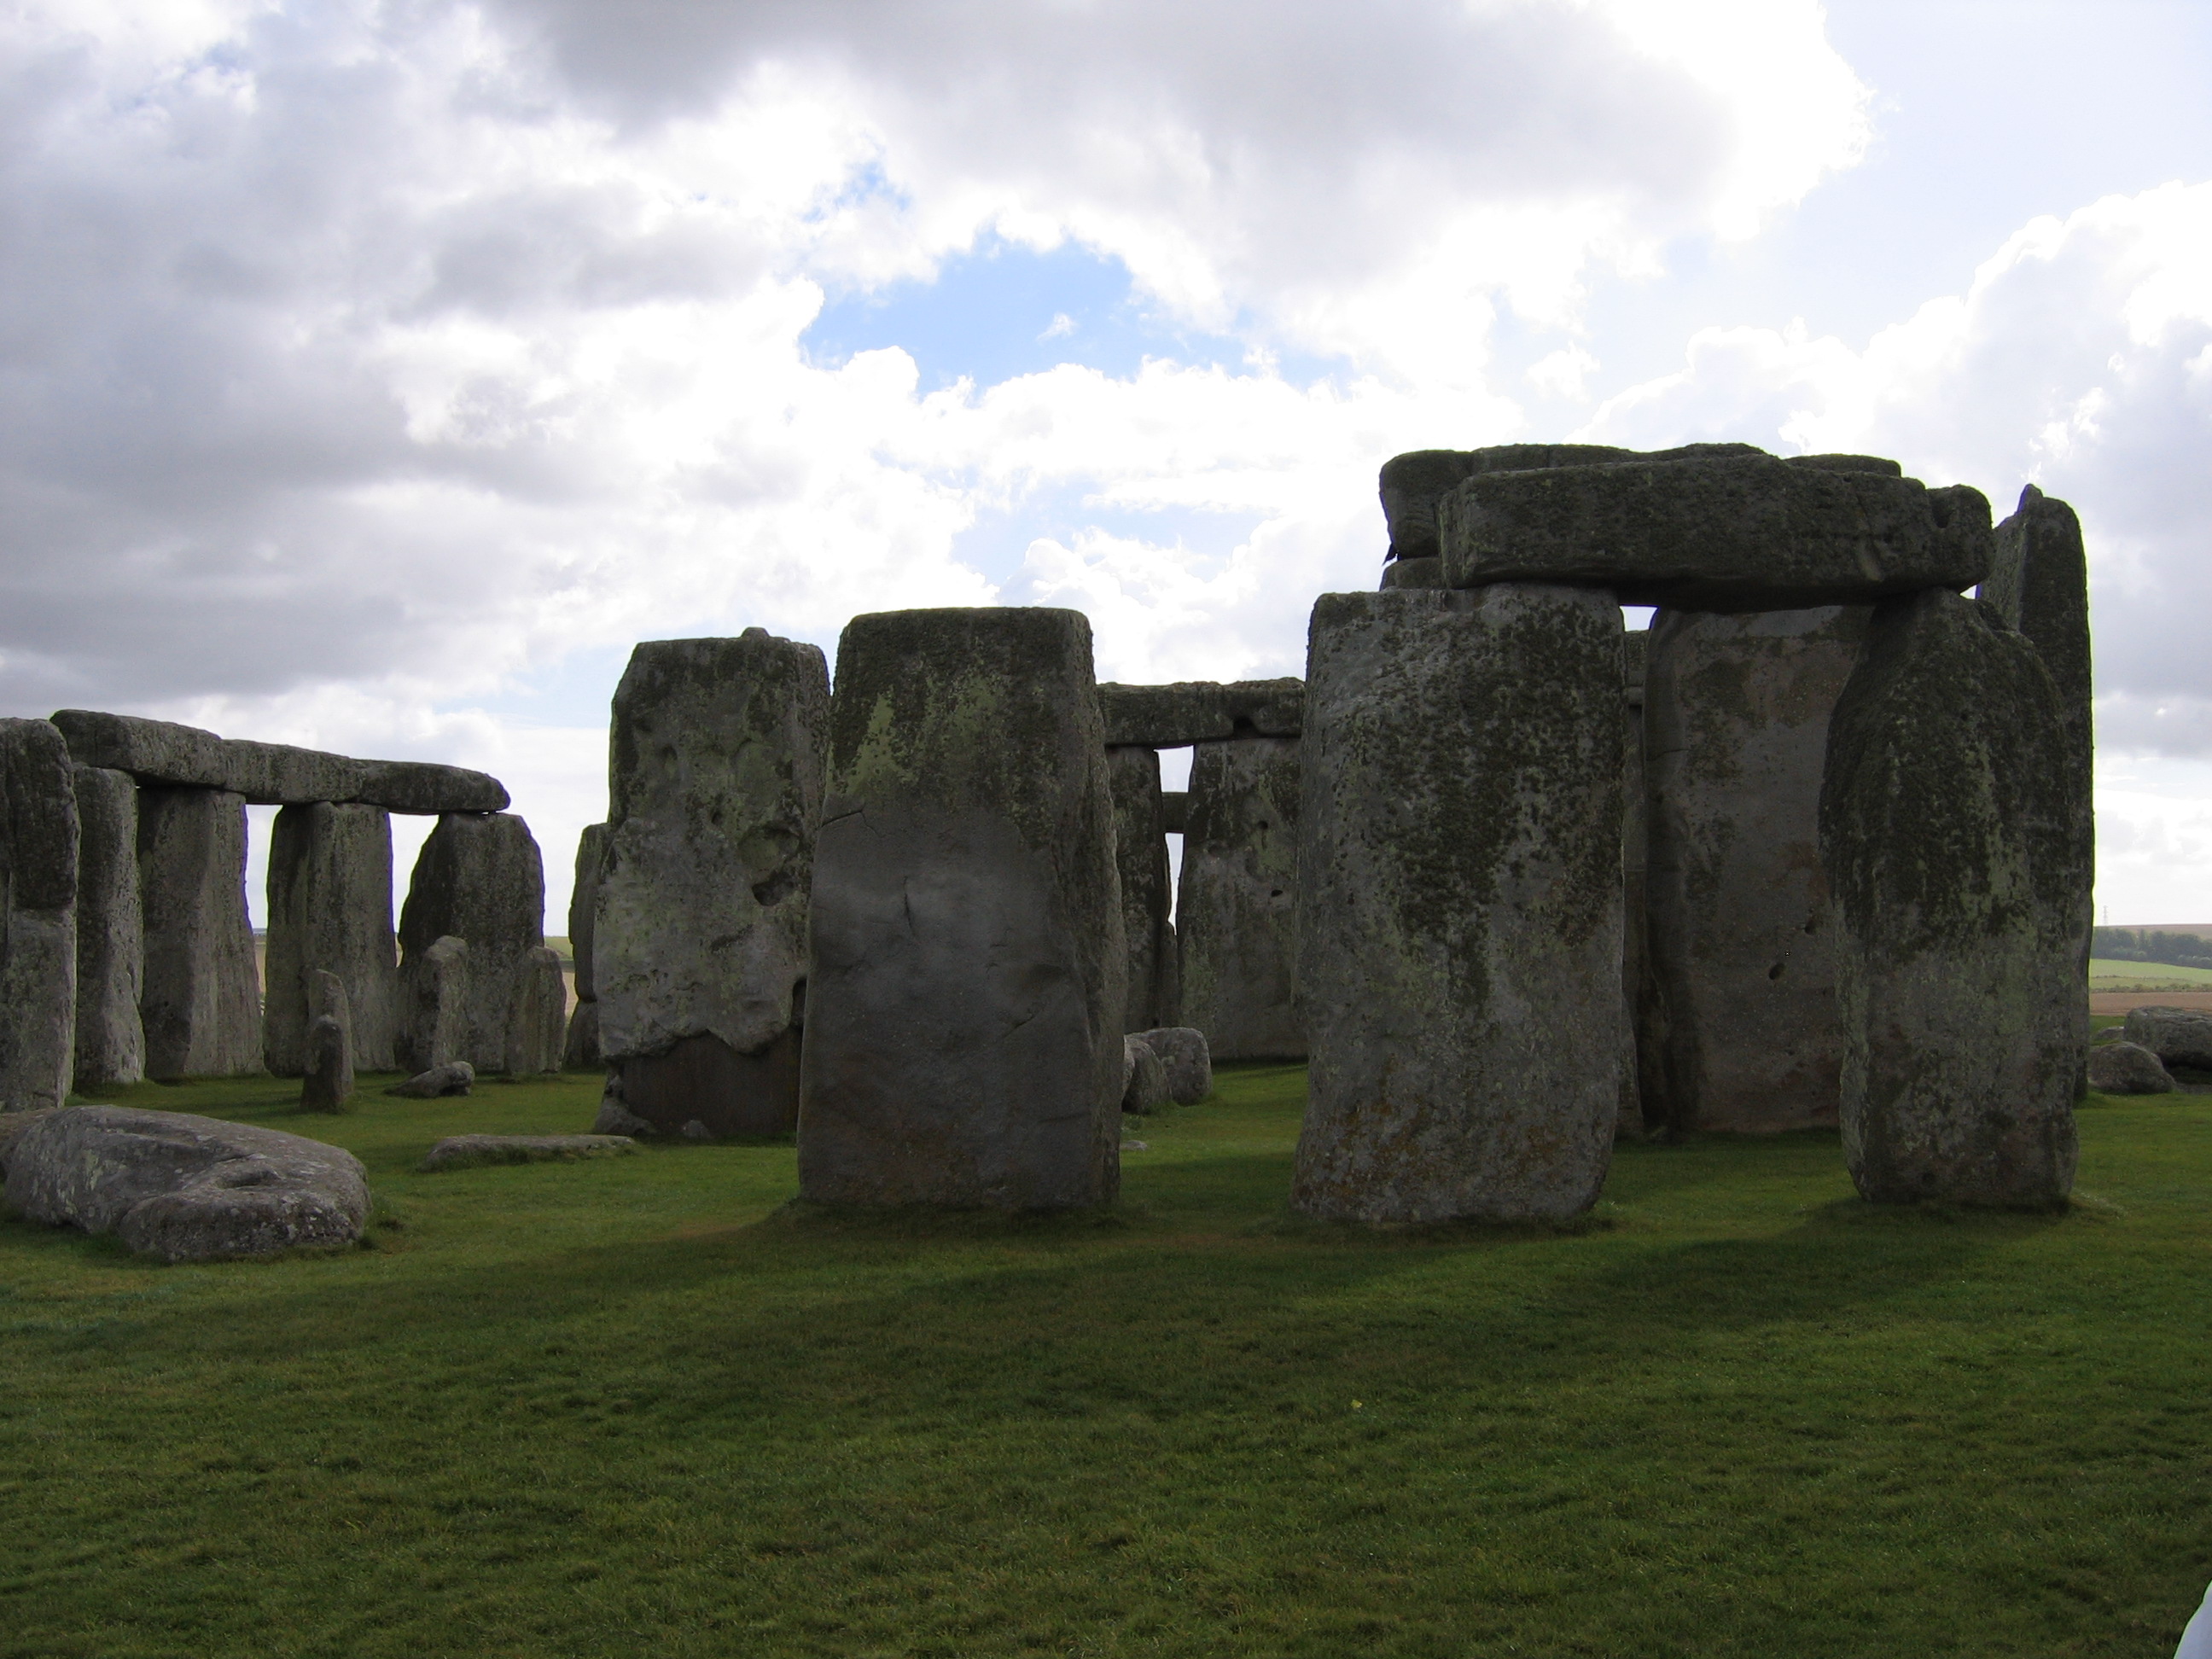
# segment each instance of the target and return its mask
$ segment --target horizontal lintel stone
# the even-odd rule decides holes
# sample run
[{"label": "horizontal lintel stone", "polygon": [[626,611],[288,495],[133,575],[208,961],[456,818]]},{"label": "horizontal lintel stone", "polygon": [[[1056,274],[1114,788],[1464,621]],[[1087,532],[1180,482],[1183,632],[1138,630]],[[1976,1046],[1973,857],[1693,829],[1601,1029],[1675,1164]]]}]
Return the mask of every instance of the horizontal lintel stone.
[{"label": "horizontal lintel stone", "polygon": [[1293,677],[1264,681],[1180,683],[1156,685],[1100,684],[1098,693],[1108,746],[1133,745],[1167,749],[1243,736],[1297,737],[1303,727],[1304,682]]}]

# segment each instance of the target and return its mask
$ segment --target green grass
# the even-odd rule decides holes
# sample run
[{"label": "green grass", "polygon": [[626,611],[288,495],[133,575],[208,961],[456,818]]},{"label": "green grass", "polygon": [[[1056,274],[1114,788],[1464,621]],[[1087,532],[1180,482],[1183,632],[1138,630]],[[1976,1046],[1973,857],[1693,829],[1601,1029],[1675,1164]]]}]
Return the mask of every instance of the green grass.
[{"label": "green grass", "polygon": [[2119,990],[2171,988],[2212,988],[2212,969],[2161,963],[2149,963],[2093,957],[2088,967],[2093,988]]},{"label": "green grass", "polygon": [[673,1146],[623,1159],[418,1175],[412,1167],[442,1133],[586,1127],[595,1081],[489,1085],[458,1102],[397,1102],[370,1092],[351,1116],[301,1121],[271,1081],[123,1091],[131,1099],[305,1129],[359,1152],[385,1207],[371,1249],[265,1263],[160,1268],[72,1233],[0,1225],[0,1655],[1009,1655],[2164,1656],[2211,1573],[2212,1097],[2097,1102],[2082,1113],[2082,1202],[2063,1217],[1872,1210],[1852,1199],[1832,1133],[1623,1148],[1595,1224],[1573,1233],[1450,1231],[1376,1237],[1293,1224],[1283,1212],[1304,1079],[1280,1068],[1225,1071],[1218,1100],[1143,1124],[1118,1214],[1048,1221],[810,1219],[780,1209],[794,1188],[789,1146]]}]

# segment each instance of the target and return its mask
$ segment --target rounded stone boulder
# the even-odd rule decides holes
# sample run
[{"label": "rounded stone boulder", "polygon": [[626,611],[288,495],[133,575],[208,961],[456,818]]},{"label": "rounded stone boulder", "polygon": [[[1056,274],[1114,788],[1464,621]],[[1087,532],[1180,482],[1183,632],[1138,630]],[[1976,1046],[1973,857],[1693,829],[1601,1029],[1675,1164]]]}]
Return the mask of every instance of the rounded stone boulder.
[{"label": "rounded stone boulder", "polygon": [[1179,1105],[1201,1103],[1212,1092],[1212,1071],[1206,1035],[1193,1026],[1159,1027],[1134,1035],[1158,1056],[1166,1070],[1168,1097]]},{"label": "rounded stone boulder", "polygon": [[2130,1042],[2121,1041],[2092,1046],[2087,1072],[2090,1088],[2101,1093],[2130,1095],[2172,1092],[2178,1085],[2154,1052]]},{"label": "rounded stone boulder", "polygon": [[2161,1006],[2147,1006],[2130,1010],[2124,1021],[2124,1040],[2148,1050],[2164,1064],[2212,1070],[2212,1012]]}]

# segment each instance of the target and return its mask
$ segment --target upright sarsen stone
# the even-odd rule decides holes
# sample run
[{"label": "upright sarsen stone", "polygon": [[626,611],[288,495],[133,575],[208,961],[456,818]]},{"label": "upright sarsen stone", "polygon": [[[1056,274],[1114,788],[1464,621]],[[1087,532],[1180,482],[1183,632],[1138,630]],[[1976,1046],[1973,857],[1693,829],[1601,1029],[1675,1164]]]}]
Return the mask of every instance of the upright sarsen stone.
[{"label": "upright sarsen stone", "polygon": [[1626,1045],[1622,975],[1621,625],[1619,606],[1602,591],[1501,585],[1471,592],[1407,590],[1322,596],[1310,626],[1300,845],[1300,974],[1310,1047],[1309,1103],[1292,1191],[1293,1206],[1315,1217],[1377,1224],[1567,1219],[1591,1206],[1609,1169]]},{"label": "upright sarsen stone", "polygon": [[232,792],[202,787],[142,787],[138,793],[138,859],[144,933],[142,1010],[147,1076],[158,1080],[240,1074],[261,1070],[260,993],[245,890],[246,836],[244,799]]},{"label": "upright sarsen stone", "polygon": [[806,921],[830,709],[827,665],[819,648],[751,629],[738,637],[641,643],[615,696],[610,750],[611,814],[589,954],[601,1054],[621,1075],[627,1109],[671,1135],[696,1121],[713,1134],[788,1133],[798,1121],[800,1030],[805,1007]]},{"label": "upright sarsen stone", "polygon": [[[544,879],[541,854],[524,819],[513,814],[447,814],[441,816],[417,858],[400,921],[402,995],[411,1020],[400,1036],[402,1069],[417,1073],[458,1059],[481,1073],[498,1073],[507,1066],[509,1019],[528,954],[543,945]],[[454,1053],[438,1053],[434,1020],[457,979],[462,989]],[[466,949],[451,959],[431,960],[432,947],[448,936],[465,942]]]},{"label": "upright sarsen stone", "polygon": [[79,1092],[138,1082],[144,1078],[144,1042],[140,1011],[143,958],[143,929],[137,851],[137,783],[127,773],[76,765],[72,772],[80,829],[76,902],[77,973],[74,1085]]},{"label": "upright sarsen stone", "polygon": [[798,1153],[802,1196],[825,1202],[1038,1209],[1107,1203],[1118,1190],[1125,952],[1109,784],[1087,620],[1070,610],[1004,608],[882,613],[855,617],[842,636],[811,927],[811,976]]},{"label": "upright sarsen stone", "polygon": [[1820,860],[1818,811],[1831,713],[1857,660],[1867,610],[1829,608],[1735,616],[1662,610],[1652,621],[1644,720],[1650,824],[1646,902],[1652,996],[1646,1002],[1647,1114],[1679,1130],[1777,1131],[1836,1122],[1842,1039],[1836,1009],[1826,881]]},{"label": "upright sarsen stone", "polygon": [[2072,1104],[2085,1064],[2087,1015],[2078,971],[2087,916],[2073,775],[2063,763],[2063,703],[2035,648],[1984,605],[1937,589],[1876,607],[1862,656],[1832,719],[1820,820],[1821,849],[1833,899],[1838,1006],[1844,1037],[1840,1103],[1845,1155],[1859,1192],[1869,1200],[2042,1206],[2065,1200],[2077,1157]]},{"label": "upright sarsen stone", "polygon": [[0,1113],[58,1107],[66,1098],[75,1066],[79,820],[68,749],[58,730],[45,720],[7,719],[0,726],[0,877],[5,877],[0,921]]},{"label": "upright sarsen stone", "polygon": [[389,816],[383,809],[362,804],[284,806],[275,817],[270,852],[263,1034],[263,1061],[275,1075],[302,1075],[307,1067],[307,1036],[316,1010],[318,974],[333,974],[344,985],[349,1012],[349,1050],[351,1065],[367,1071],[386,1071],[397,1066],[399,1003],[392,902],[392,856]]},{"label": "upright sarsen stone", "polygon": [[1206,1032],[1213,1059],[1304,1058],[1308,1046],[1297,998],[1297,854],[1301,738],[1243,738],[1197,744],[1194,750],[1176,919],[1182,1023]]},{"label": "upright sarsen stone", "polygon": [[1117,858],[1128,960],[1124,1018],[1127,1030],[1137,1032],[1176,1023],[1176,938],[1171,918],[1174,896],[1169,859],[1158,751],[1147,747],[1109,747],[1107,757],[1115,802]]},{"label": "upright sarsen stone", "polygon": [[598,896],[605,869],[608,826],[603,823],[586,826],[580,836],[568,916],[576,1002],[566,1030],[562,1065],[566,1070],[594,1070],[602,1065],[593,964],[593,943]]}]

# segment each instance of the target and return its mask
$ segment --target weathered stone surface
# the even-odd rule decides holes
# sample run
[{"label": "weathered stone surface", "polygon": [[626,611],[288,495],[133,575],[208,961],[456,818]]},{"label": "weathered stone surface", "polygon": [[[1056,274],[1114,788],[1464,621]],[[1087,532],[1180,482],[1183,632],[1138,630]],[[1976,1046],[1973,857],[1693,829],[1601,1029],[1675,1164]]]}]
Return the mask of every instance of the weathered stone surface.
[{"label": "weathered stone surface", "polygon": [[0,1182],[4,1181],[13,1146],[33,1126],[42,1121],[63,1108],[52,1107],[0,1114]]},{"label": "weathered stone surface", "polygon": [[[1472,451],[1429,450],[1401,454],[1384,463],[1379,475],[1379,491],[1389,539],[1389,558],[1396,564],[1440,557],[1438,502],[1468,477],[1483,472],[1528,470],[1636,459],[1635,451],[1594,445],[1515,444]],[[1440,582],[1407,585],[1440,586]]]},{"label": "weathered stone surface", "polygon": [[2172,1092],[2177,1085],[2155,1053],[2133,1042],[2122,1041],[2092,1047],[2087,1058],[2087,1084],[2092,1090],[2110,1094],[2139,1094]]},{"label": "weathered stone surface", "polygon": [[495,778],[465,769],[424,763],[363,760],[284,745],[224,738],[200,729],[173,723],[94,711],[63,709],[53,717],[77,763],[129,772],[142,783],[225,790],[256,804],[284,805],[356,801],[407,814],[501,811],[509,804],[509,795]]},{"label": "weathered stone surface", "polygon": [[579,1000],[571,1012],[565,1033],[562,1065],[565,1071],[595,1071],[602,1068],[604,1060],[599,1038],[597,1002]]},{"label": "weathered stone surface", "polygon": [[1992,549],[1987,501],[1964,486],[1929,490],[1916,480],[1801,465],[1757,454],[1682,461],[1653,460],[1472,476],[1438,506],[1446,579],[1454,587],[1508,581],[1585,584],[1614,590],[1621,601],[1724,612],[1861,604],[1930,587],[1964,588],[1989,571]]},{"label": "weathered stone surface", "polygon": [[[507,1038],[520,980],[543,940],[544,880],[540,852],[524,820],[514,815],[446,814],[425,842],[415,866],[400,924],[402,998],[410,1022],[399,1037],[400,1063],[418,1071],[452,1059],[465,1059],[478,1072],[499,1072],[507,1066]],[[437,1026],[425,1023],[441,1006],[432,990],[456,975],[462,987],[457,1052],[439,1052]],[[447,936],[465,940],[468,949],[459,963],[432,964],[425,959],[432,945]]]},{"label": "weathered stone surface", "polygon": [[1293,1206],[1315,1217],[1379,1224],[1567,1219],[1589,1209],[1604,1183],[1619,1115],[1626,1016],[1621,990],[1621,625],[1619,607],[1601,591],[1510,585],[1469,592],[1322,595],[1310,626],[1299,861],[1302,989],[1311,1049],[1309,1103],[1292,1192]]},{"label": "weathered stone surface", "polygon": [[1124,1023],[1133,1030],[1172,1022],[1177,1012],[1170,1000],[1178,978],[1172,965],[1176,939],[1170,918],[1174,902],[1157,750],[1132,746],[1109,749],[1107,757],[1115,805],[1117,858],[1128,958]]},{"label": "weathered stone surface", "polygon": [[886,613],[855,617],[841,641],[822,830],[817,849],[799,1153],[802,1196],[820,1202],[1032,1209],[1106,1203],[1116,1194],[1125,952],[1111,811],[1087,620],[1070,610],[1000,608]]},{"label": "weathered stone surface", "polygon": [[1657,1006],[1646,991],[1649,957],[1647,930],[1648,811],[1644,737],[1644,713],[1650,635],[1639,629],[1622,635],[1623,690],[1623,993],[1628,1016],[1615,1139],[1643,1139],[1646,1131],[1638,1035],[1648,1006]]},{"label": "weathered stone surface", "polygon": [[1296,737],[1302,727],[1304,688],[1299,679],[1287,678],[1265,681],[1177,683],[1157,685],[1103,684],[1097,688],[1109,744],[1115,746],[1176,747],[1246,735]]},{"label": "weathered stone surface", "polygon": [[409,1098],[434,1098],[471,1094],[476,1072],[466,1061],[456,1061],[428,1069],[386,1089],[386,1095]]},{"label": "weathered stone surface", "polygon": [[234,793],[203,788],[141,787],[138,794],[138,862],[143,923],[142,1009],[147,1076],[161,1080],[252,1073],[261,1070],[260,990],[245,893],[246,824],[243,798]]},{"label": "weathered stone surface", "polygon": [[306,1042],[318,974],[333,973],[346,987],[350,1012],[349,1035],[355,1063],[365,1070],[386,1071],[397,1066],[400,1010],[392,905],[392,856],[389,817],[384,810],[364,804],[288,805],[276,815],[270,849],[262,1043],[264,1064],[275,1075],[301,1075],[307,1067]]},{"label": "weathered stone surface", "polygon": [[1164,833],[1180,836],[1186,831],[1188,811],[1188,791],[1163,791],[1160,795],[1162,825]]},{"label": "weathered stone surface", "polygon": [[0,719],[0,1113],[44,1109],[65,1100],[75,1066],[79,819],[70,759],[59,732],[46,721]]},{"label": "weathered stone surface", "polygon": [[2212,1014],[2203,1011],[2162,1006],[2145,1006],[2130,1010],[2124,1019],[2124,1040],[2149,1050],[2165,1064],[2212,1070]]},{"label": "weathered stone surface", "polygon": [[139,1006],[143,978],[143,928],[137,851],[137,784],[128,775],[113,769],[77,766],[71,771],[80,825],[76,906],[77,981],[75,1030],[75,1087],[79,1092],[139,1082],[144,1078],[144,1040]]},{"label": "weathered stone surface", "polygon": [[1132,1035],[1124,1038],[1124,1081],[1120,1109],[1127,1114],[1144,1115],[1158,1109],[1170,1101],[1166,1069],[1159,1055],[1142,1038]]},{"label": "weathered stone surface", "polygon": [[410,1071],[424,1071],[449,1064],[467,1049],[471,985],[468,945],[459,938],[445,935],[410,960],[400,981],[400,1015],[398,1045],[400,1065]]},{"label": "weathered stone surface", "polygon": [[1378,587],[1383,591],[1405,588],[1437,589],[1446,586],[1442,560],[1437,557],[1395,558],[1384,565]]},{"label": "weathered stone surface", "polygon": [[1303,1058],[1307,1049],[1297,993],[1297,879],[1300,740],[1255,738],[1200,744],[1194,754],[1176,918],[1182,1022],[1205,1031],[1215,1059]]},{"label": "weathered stone surface", "polygon": [[[2085,871],[2093,872],[2095,852],[2092,652],[2086,556],[2079,521],[2071,507],[2030,485],[2024,488],[2014,513],[1995,530],[1992,569],[1978,592],[2035,647],[2059,694],[2061,717],[2060,762],[2069,769],[2076,807],[2073,844]],[[2087,979],[2094,874],[2081,884],[2083,951],[2081,974]]]},{"label": "weathered stone surface", "polygon": [[1979,604],[1935,589],[1876,607],[1860,660],[1832,715],[1820,817],[1822,855],[1833,899],[1838,1013],[1844,1040],[1839,1101],[1845,1154],[1861,1195],[1875,1201],[2049,1206],[2064,1201],[2077,1155],[2072,1103],[2083,1076],[2088,1011],[2078,970],[2085,922],[2071,775],[2051,759],[2062,738],[2061,700],[2035,649]]},{"label": "weathered stone surface", "polygon": [[358,1240],[370,1206],[364,1168],[349,1152],[301,1136],[191,1115],[107,1106],[79,1106],[54,1112],[19,1139],[9,1158],[5,1192],[8,1203],[33,1220],[99,1233],[116,1232],[134,1252],[177,1262],[258,1255],[300,1246],[337,1247]]},{"label": "weathered stone surface", "polygon": [[629,1079],[629,1108],[672,1133],[695,1119],[715,1134],[787,1133],[798,1120],[797,1032],[805,1010],[805,928],[830,709],[827,666],[818,648],[751,629],[738,638],[656,641],[638,645],[613,702],[607,848],[592,945],[601,1054]]},{"label": "weathered stone surface", "polygon": [[593,947],[599,895],[605,876],[609,826],[604,823],[586,826],[580,834],[575,862],[568,919],[576,996],[581,1003],[593,1002],[598,996],[593,966]]},{"label": "weathered stone surface", "polygon": [[1837,1012],[1826,880],[1820,860],[1819,805],[1831,714],[1856,663],[1869,613],[1863,606],[1738,615],[1662,611],[1653,618],[1644,721],[1650,807],[1647,905],[1651,992],[1645,999],[1646,1115],[1678,1130],[1778,1131],[1837,1122],[1843,1037]]},{"label": "weathered stone surface", "polygon": [[350,1039],[346,1025],[338,1018],[328,1013],[317,1016],[310,1024],[303,1044],[306,1060],[300,1103],[302,1110],[336,1112],[344,1109],[355,1090],[355,1071],[350,1052]]},{"label": "weathered stone surface", "polygon": [[617,1134],[590,1133],[560,1135],[466,1134],[446,1138],[434,1146],[419,1167],[423,1173],[474,1167],[553,1161],[570,1162],[635,1153],[638,1149],[635,1139]]},{"label": "weathered stone surface", "polygon": [[653,1124],[629,1111],[623,1097],[623,1081],[619,1073],[611,1072],[607,1076],[592,1133],[635,1138],[656,1138],[660,1133]]},{"label": "weathered stone surface", "polygon": [[1210,1052],[1205,1034],[1193,1027],[1163,1027],[1136,1034],[1161,1060],[1165,1071],[1168,1097],[1178,1104],[1196,1104],[1212,1093],[1212,1078]]},{"label": "weathered stone surface", "polygon": [[515,970],[507,1026],[504,1070],[520,1077],[561,1070],[566,1031],[566,988],[559,957],[551,948],[541,945],[524,953]]}]

